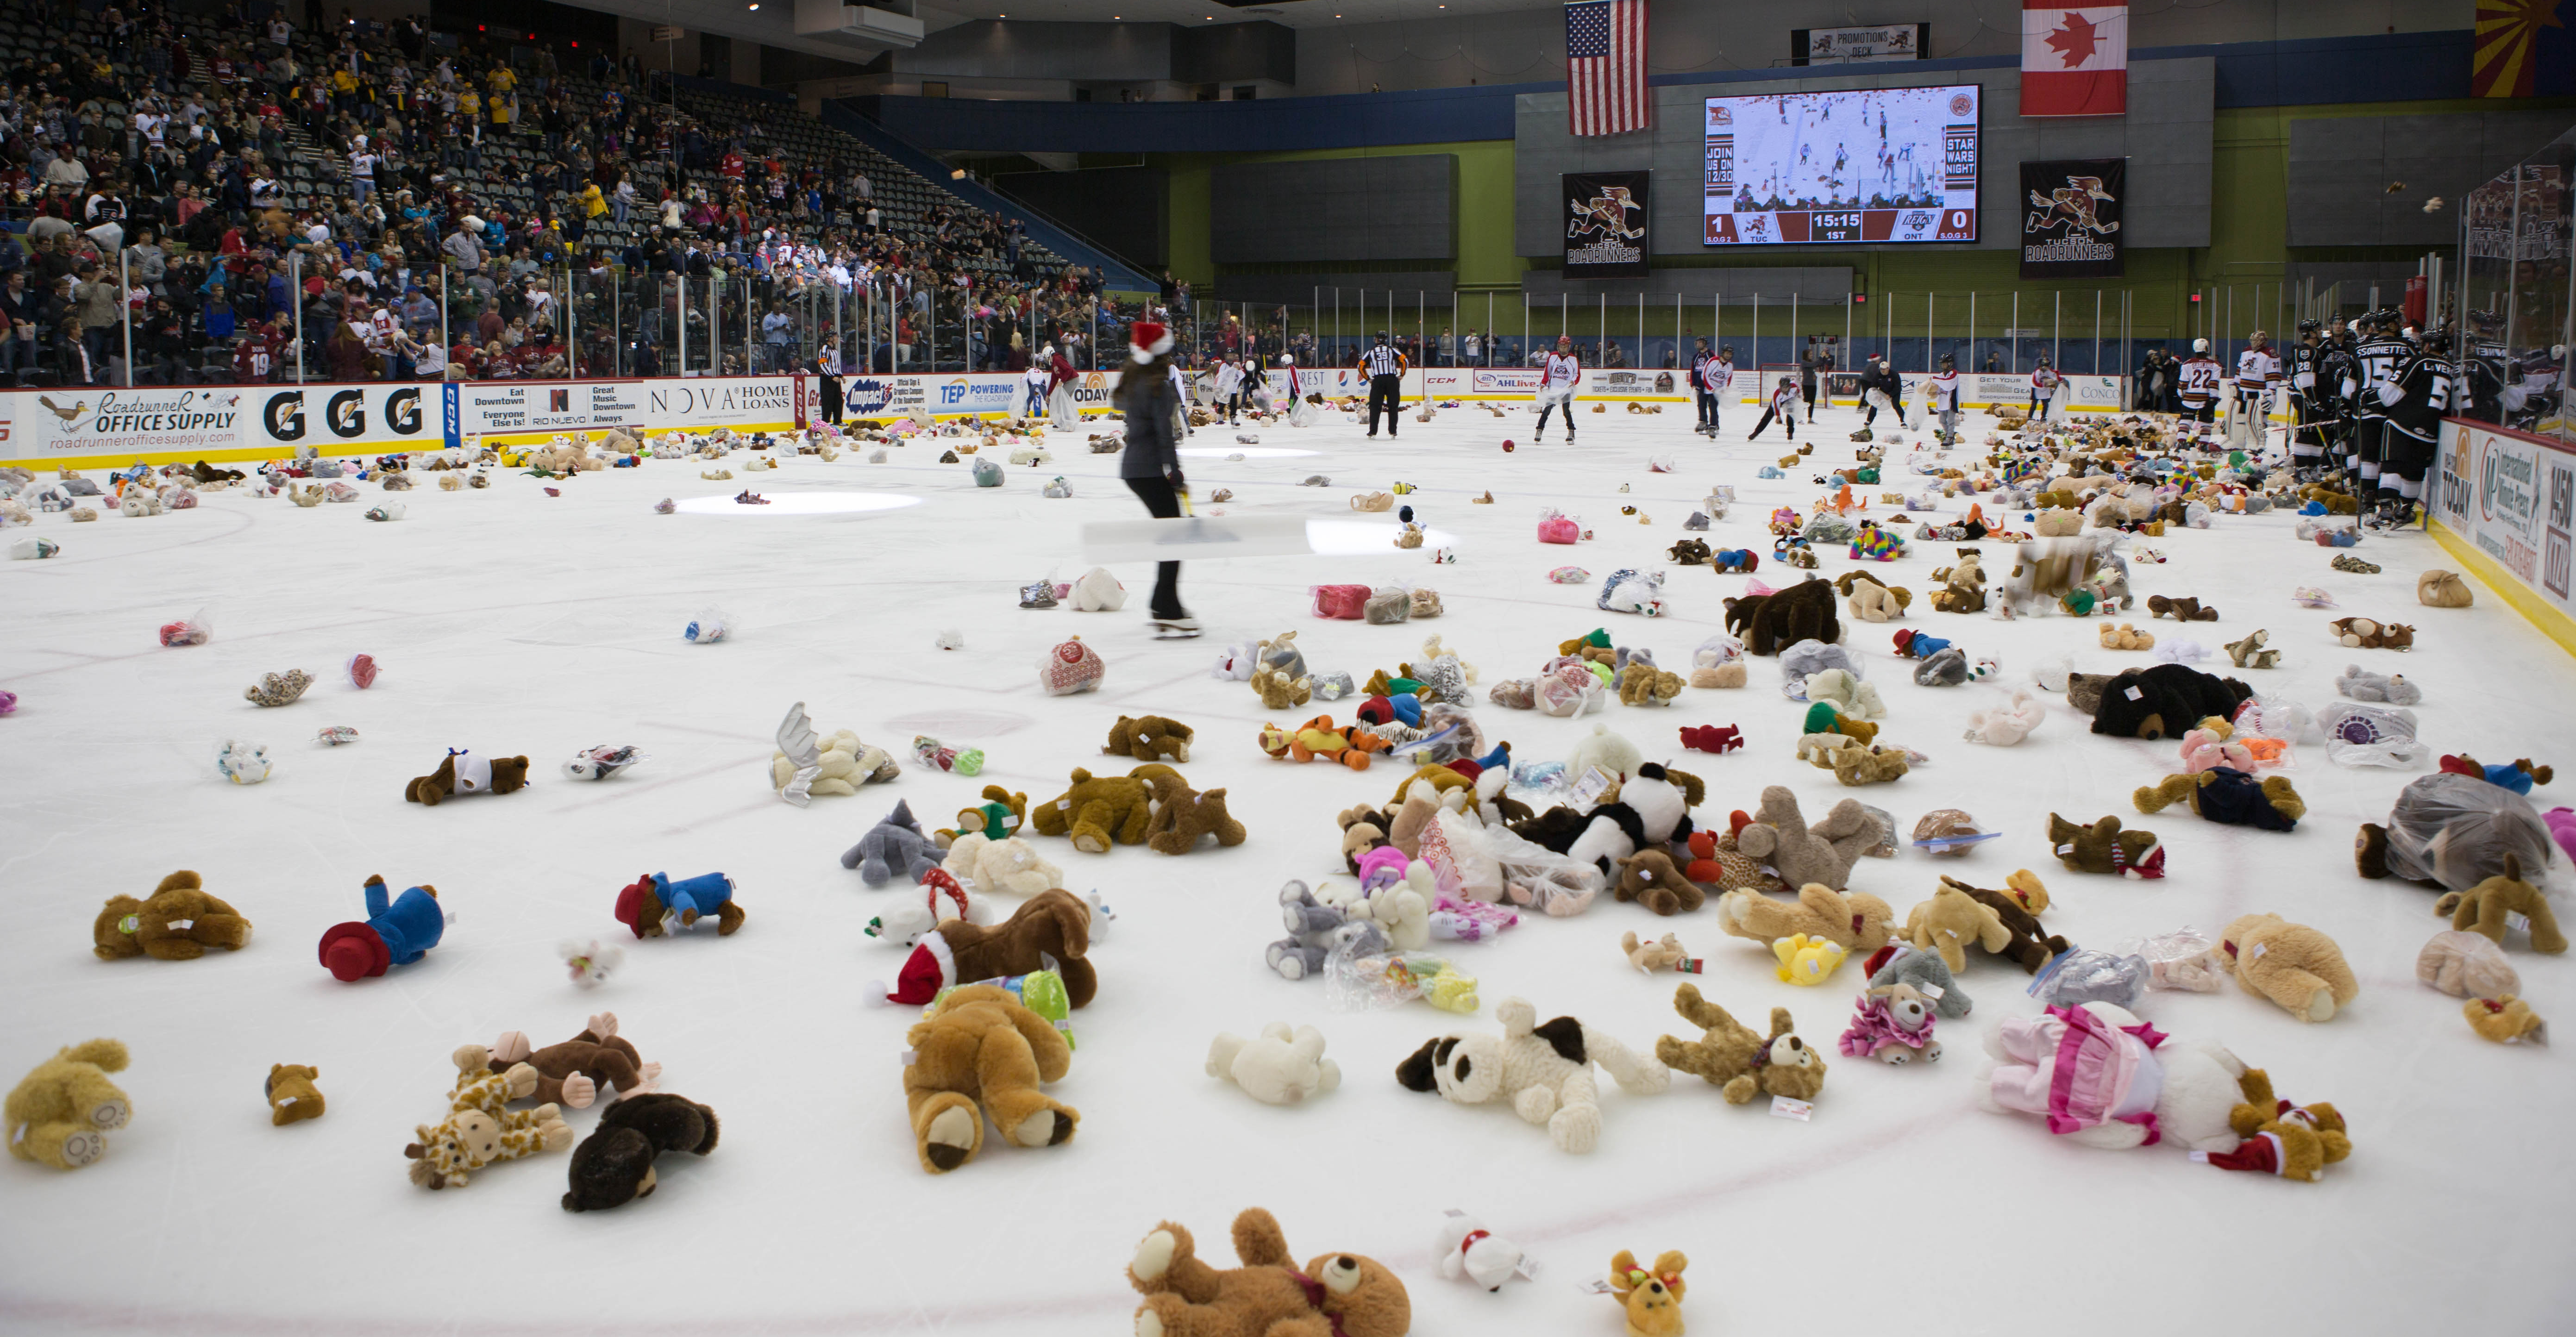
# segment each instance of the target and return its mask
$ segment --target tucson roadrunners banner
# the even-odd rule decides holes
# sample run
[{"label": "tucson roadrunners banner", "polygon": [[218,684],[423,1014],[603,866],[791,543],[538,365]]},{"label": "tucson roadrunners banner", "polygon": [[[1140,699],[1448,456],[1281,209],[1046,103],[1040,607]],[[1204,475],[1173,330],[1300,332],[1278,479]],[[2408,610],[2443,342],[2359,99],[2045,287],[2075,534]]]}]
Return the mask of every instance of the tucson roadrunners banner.
[{"label": "tucson roadrunners banner", "polygon": [[1563,271],[1566,278],[1609,278],[1645,276],[1648,272],[1649,172],[1628,172],[1563,174],[1562,187],[1565,205]]},{"label": "tucson roadrunners banner", "polygon": [[2027,279],[2114,277],[2122,275],[2121,225],[2126,159],[2029,161],[2021,163],[2022,212],[2020,277]]},{"label": "tucson roadrunners banner", "polygon": [[2086,116],[2125,115],[2126,105],[2127,6],[2122,3],[2064,3],[2060,0],[2024,0],[2020,111],[2023,116]]}]

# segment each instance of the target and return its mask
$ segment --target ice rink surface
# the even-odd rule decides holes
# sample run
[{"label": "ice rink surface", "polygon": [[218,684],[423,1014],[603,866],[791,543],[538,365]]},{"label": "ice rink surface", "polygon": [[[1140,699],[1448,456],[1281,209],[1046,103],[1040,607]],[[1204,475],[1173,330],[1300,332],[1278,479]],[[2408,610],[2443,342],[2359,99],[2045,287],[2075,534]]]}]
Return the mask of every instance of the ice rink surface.
[{"label": "ice rink surface", "polygon": [[[1605,1091],[1601,1149],[1573,1157],[1501,1108],[1460,1108],[1395,1084],[1396,1062],[1445,1029],[1486,1030],[1507,995],[1645,1045],[1693,1030],[1670,1006],[1677,977],[1629,970],[1618,936],[1672,931],[1708,964],[1705,993],[1753,1025],[1778,1004],[1829,1054],[1863,981],[1855,962],[1816,990],[1778,983],[1765,946],[1721,934],[1710,911],[1664,921],[1614,902],[1452,950],[1481,981],[1482,1013],[1330,1013],[1322,988],[1265,969],[1282,881],[1341,876],[1334,812],[1387,799],[1404,771],[1271,761],[1253,736],[1347,702],[1277,713],[1208,669],[1225,644],[1293,629],[1316,670],[1391,671],[1433,632],[1481,671],[1479,719],[1523,761],[1557,757],[1599,721],[1708,782],[1707,821],[1786,783],[1813,818],[1849,791],[1791,756],[1801,713],[1760,658],[1748,687],[1569,721],[1481,705],[1481,691],[1595,627],[1682,665],[1748,578],[1672,567],[1664,620],[1597,612],[1598,576],[1656,566],[1711,483],[1740,494],[1708,541],[1765,552],[1773,506],[1811,507],[1856,415],[1828,411],[1790,480],[1756,482],[1780,435],[1747,445],[1742,409],[1710,444],[1682,409],[1583,416],[1579,445],[1530,443],[1531,415],[1459,409],[1375,443],[1346,421],[1259,434],[1315,455],[1223,460],[1231,432],[1199,431],[1193,490],[1233,489],[1232,512],[1351,518],[1346,498],[1405,480],[1425,521],[1457,535],[1455,566],[1396,550],[1190,564],[1182,589],[1207,638],[1158,644],[1143,620],[1151,568],[1123,566],[1124,612],[1021,611],[1018,586],[1080,575],[1079,524],[1141,514],[1104,457],[1059,434],[1055,462],[983,491],[924,442],[871,466],[858,453],[710,482],[688,461],[451,493],[416,488],[401,523],[369,524],[364,509],[210,493],[198,510],[86,525],[40,516],[61,557],[0,565],[0,684],[23,698],[0,728],[2,1078],[92,1035],[126,1040],[134,1119],[84,1171],[0,1162],[0,1329],[12,1333],[1127,1333],[1134,1301],[1121,1268],[1159,1218],[1190,1225],[1215,1263],[1238,1208],[1271,1207],[1298,1256],[1363,1251],[1403,1275],[1421,1335],[1618,1333],[1616,1302],[1581,1290],[1619,1249],[1688,1252],[1692,1332],[2165,1333],[2191,1322],[2266,1333],[2565,1332],[2572,1301],[2553,1215],[2576,1154],[2556,1126],[2576,1087],[2554,1050],[2489,1045],[2413,973],[2433,893],[2355,875],[2350,841],[2417,772],[2337,768],[2312,741],[2291,773],[2311,812],[2289,835],[2134,814],[2128,794],[2175,768],[2175,745],[2097,738],[2062,700],[2021,748],[1965,744],[1964,723],[2061,650],[2088,672],[2153,662],[2096,648],[2092,619],[1919,615],[1910,624],[2004,662],[2000,684],[1916,687],[1880,625],[1845,622],[1892,714],[1884,736],[1931,754],[1911,776],[1858,794],[1900,820],[1956,805],[2004,835],[1958,860],[1863,860],[1852,882],[1906,912],[1947,871],[1984,887],[2031,867],[2052,890],[2048,928],[2091,947],[2272,910],[2335,936],[2363,982],[2345,1014],[2314,1027],[2249,993],[2150,994],[2139,1011],[2178,1039],[2222,1041],[2295,1100],[2338,1105],[2356,1150],[2316,1185],[2207,1169],[2170,1147],[2093,1151],[1975,1105],[1983,1032],[2036,1009],[2019,969],[1982,957],[1960,978],[1977,1003],[1933,1066],[1836,1059],[1810,1122],[1775,1117],[1683,1075],[1660,1097]],[[1079,1136],[1043,1152],[1000,1146],[942,1178],[918,1168],[899,1086],[908,1009],[868,1005],[902,955],[859,930],[899,893],[866,890],[837,858],[900,797],[938,826],[990,781],[1050,801],[1075,767],[1124,770],[1100,745],[1118,714],[1165,713],[1197,728],[1192,785],[1225,788],[1250,840],[1194,853],[1040,851],[1117,911],[1060,1098],[1082,1112]],[[2418,680],[2433,749],[2576,766],[2569,658],[2481,585],[2470,611],[2419,607],[2416,574],[2451,562],[2420,532],[2364,541],[2380,576],[2341,574],[2278,513],[2144,541],[2172,559],[2133,567],[2137,594],[2198,595],[2223,621],[2151,630],[2217,645],[2265,626],[2287,662],[2247,680],[2317,708],[2349,661]],[[712,1157],[660,1166],[659,1192],[611,1213],[563,1212],[566,1155],[499,1165],[439,1194],[408,1184],[402,1145],[445,1112],[450,1049],[513,1029],[554,1044],[599,1010],[724,1126]],[[256,924],[249,947],[193,962],[94,960],[88,934],[100,902],[188,867]],[[371,875],[436,887],[457,920],[425,962],[348,986],[313,953]],[[773,729],[795,701],[905,758],[900,782],[791,808],[768,785]],[[1201,1070],[1211,1036],[1280,1019],[1322,1028],[1344,1085],[1302,1108],[1267,1108]],[[632,942],[610,912],[618,888],[650,871],[731,874],[749,918],[740,934]],[[2046,846],[2050,811],[2086,821],[2114,812],[2163,836],[2171,876],[2146,884],[2063,871]],[[1543,1265],[1496,1295],[1436,1276],[1432,1240],[1447,1207],[1471,1210]],[[1388,628],[1308,617],[1307,586],[1340,581],[1436,587],[1447,616]],[[534,761],[531,790],[422,809],[401,796],[452,747]],[[1108,660],[1100,693],[1052,700],[1035,683],[1040,653],[1077,631]],[[272,1129],[260,1084],[274,1062],[318,1066],[327,1117]],[[2542,1016],[2576,1018],[2568,964],[2516,940],[2511,957]],[[2324,624],[2347,613],[2417,625],[2413,653],[2337,649]],[[594,937],[626,947],[625,968],[595,992],[568,983],[556,944]],[[652,760],[599,784],[565,779],[560,763],[586,744],[632,742]],[[276,778],[236,788],[210,762],[226,737],[268,743]],[[299,667],[320,679],[300,703],[269,711],[241,698],[261,673]],[[989,753],[975,780],[915,766],[913,734]],[[1923,541],[1875,574],[1923,593],[1953,545]],[[1678,751],[1677,725],[1739,724],[1749,744],[1725,757]],[[1533,541],[1542,505],[1576,513],[1598,537],[1573,549]],[[165,650],[154,629],[203,607],[212,643]],[[721,644],[690,645],[681,628],[712,606],[737,627]],[[685,507],[749,487],[795,505]],[[357,651],[383,666],[363,693],[340,668]],[[888,510],[835,509],[865,493],[919,499]],[[2299,584],[2331,589],[2339,610],[2294,605]],[[329,749],[314,734],[345,723],[363,741]]]}]

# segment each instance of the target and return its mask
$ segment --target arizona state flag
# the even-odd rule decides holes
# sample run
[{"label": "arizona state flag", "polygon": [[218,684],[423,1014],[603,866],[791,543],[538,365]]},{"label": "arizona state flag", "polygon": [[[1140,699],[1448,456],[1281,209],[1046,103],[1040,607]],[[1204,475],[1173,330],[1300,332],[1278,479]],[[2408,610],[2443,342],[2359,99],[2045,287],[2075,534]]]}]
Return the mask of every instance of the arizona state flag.
[{"label": "arizona state flag", "polygon": [[2125,3],[2066,3],[2062,0],[2024,0],[2020,114],[2024,116],[2095,116],[2126,114],[2127,7]]},{"label": "arizona state flag", "polygon": [[2476,11],[2472,96],[2482,98],[2514,98],[2535,96],[2535,76],[2543,62],[2540,39],[2544,28],[2563,29],[2565,23],[2556,16],[2562,0],[2479,0]]}]

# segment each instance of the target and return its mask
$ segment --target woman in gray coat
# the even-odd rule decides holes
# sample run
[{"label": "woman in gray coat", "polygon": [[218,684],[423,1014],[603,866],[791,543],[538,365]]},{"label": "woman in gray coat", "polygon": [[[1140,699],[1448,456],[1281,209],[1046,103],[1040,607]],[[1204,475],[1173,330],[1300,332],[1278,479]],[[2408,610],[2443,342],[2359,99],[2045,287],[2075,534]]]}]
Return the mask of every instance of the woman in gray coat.
[{"label": "woman in gray coat", "polygon": [[[1156,519],[1179,518],[1186,484],[1176,453],[1176,423],[1179,407],[1169,356],[1174,341],[1165,325],[1141,320],[1131,330],[1130,360],[1122,369],[1112,394],[1124,415],[1126,440],[1119,475]],[[1200,635],[1200,623],[1184,609],[1177,592],[1180,562],[1160,561],[1150,607],[1150,620],[1160,638],[1185,638]]]}]

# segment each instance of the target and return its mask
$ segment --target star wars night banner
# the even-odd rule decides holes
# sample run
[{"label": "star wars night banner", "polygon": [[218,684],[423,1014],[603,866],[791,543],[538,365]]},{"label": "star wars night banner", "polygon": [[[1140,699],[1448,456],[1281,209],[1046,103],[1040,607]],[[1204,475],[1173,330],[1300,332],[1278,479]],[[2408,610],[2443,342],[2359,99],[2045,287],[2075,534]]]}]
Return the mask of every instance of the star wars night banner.
[{"label": "star wars night banner", "polygon": [[1562,185],[1566,211],[1563,256],[1563,275],[1570,279],[1645,277],[1648,273],[1649,172],[1563,174]]},{"label": "star wars night banner", "polygon": [[2117,277],[2122,275],[2121,223],[2126,159],[2023,162],[2021,166],[2022,210],[2020,277],[2027,279]]}]

